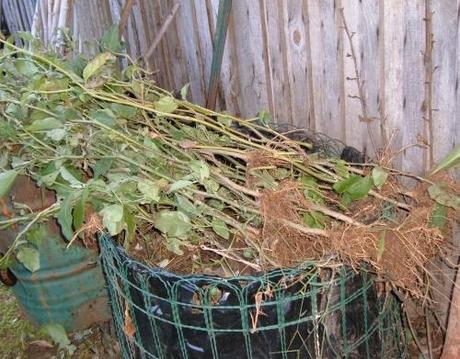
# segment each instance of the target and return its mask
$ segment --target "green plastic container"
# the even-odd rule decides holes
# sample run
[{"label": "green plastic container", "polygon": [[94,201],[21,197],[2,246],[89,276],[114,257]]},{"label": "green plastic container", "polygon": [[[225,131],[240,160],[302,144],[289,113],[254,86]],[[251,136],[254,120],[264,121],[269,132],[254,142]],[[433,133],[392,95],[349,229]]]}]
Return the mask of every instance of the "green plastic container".
[{"label": "green plastic container", "polygon": [[[68,242],[64,240],[60,233],[60,229],[55,221],[50,221],[46,224],[42,224],[40,230],[35,232],[34,243],[40,254],[40,269],[32,273],[17,261],[9,268],[17,280],[12,288],[18,300],[20,306],[31,321],[38,325],[49,323],[57,323],[63,325],[67,331],[72,331],[84,329],[96,323],[101,323],[111,319],[105,282],[97,252],[76,244],[67,249]],[[20,203],[26,203],[32,210],[37,211],[50,205],[55,201],[54,193],[40,189],[28,178],[22,177],[16,183],[12,191],[9,204],[13,202]],[[12,241],[19,228],[0,232],[0,251],[4,251]]]}]

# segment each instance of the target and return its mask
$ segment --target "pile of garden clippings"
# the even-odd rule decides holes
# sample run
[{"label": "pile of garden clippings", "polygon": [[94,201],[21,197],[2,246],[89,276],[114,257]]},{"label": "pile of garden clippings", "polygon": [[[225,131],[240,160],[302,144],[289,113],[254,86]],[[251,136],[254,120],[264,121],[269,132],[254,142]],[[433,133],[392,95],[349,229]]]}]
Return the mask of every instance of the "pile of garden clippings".
[{"label": "pile of garden clippings", "polygon": [[[428,262],[448,244],[450,224],[459,205],[459,186],[437,168],[435,177],[422,178],[403,174],[391,168],[390,161],[352,165],[336,157],[325,158],[311,151],[312,144],[294,140],[272,129],[262,121],[267,116],[246,120],[208,110],[187,101],[187,86],[176,97],[147,80],[148,74],[133,64],[120,72],[116,56],[106,51],[89,61],[78,55],[66,60],[33,44],[33,50],[22,49],[2,40],[0,71],[0,124],[1,152],[0,197],[5,195],[18,175],[30,176],[41,186],[56,191],[58,203],[38,213],[31,213],[24,207],[21,215],[1,222],[2,228],[20,223],[29,225],[56,217],[64,235],[71,243],[80,242],[87,246],[95,245],[97,232],[107,231],[135,257],[151,265],[163,267],[181,273],[198,272],[226,276],[251,273],[281,267],[293,267],[307,260],[315,260],[327,266],[344,262],[356,268],[363,264],[394,284],[414,293],[419,293]],[[26,246],[31,254],[35,249],[25,233],[19,236],[1,262],[14,255],[27,266],[31,256],[16,255]],[[412,191],[405,191],[398,183],[401,176],[411,176],[418,184]],[[451,155],[439,167],[448,167],[452,161]]]}]

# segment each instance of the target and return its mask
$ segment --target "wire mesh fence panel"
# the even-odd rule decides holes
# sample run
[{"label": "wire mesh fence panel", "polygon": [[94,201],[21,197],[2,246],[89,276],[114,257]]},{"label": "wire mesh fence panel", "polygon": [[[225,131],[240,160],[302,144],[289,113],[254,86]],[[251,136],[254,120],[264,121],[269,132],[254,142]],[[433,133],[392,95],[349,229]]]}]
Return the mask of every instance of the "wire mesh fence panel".
[{"label": "wire mesh fence panel", "polygon": [[343,358],[402,358],[406,356],[403,337],[400,307],[394,298],[388,294],[378,295],[372,276],[366,272],[357,273],[340,266],[334,269],[321,267],[310,262],[296,269],[276,270],[251,276],[224,278],[200,275],[176,275],[160,268],[150,268],[132,259],[106,235],[100,239],[103,266],[107,279],[111,300],[114,322],[124,358]]}]

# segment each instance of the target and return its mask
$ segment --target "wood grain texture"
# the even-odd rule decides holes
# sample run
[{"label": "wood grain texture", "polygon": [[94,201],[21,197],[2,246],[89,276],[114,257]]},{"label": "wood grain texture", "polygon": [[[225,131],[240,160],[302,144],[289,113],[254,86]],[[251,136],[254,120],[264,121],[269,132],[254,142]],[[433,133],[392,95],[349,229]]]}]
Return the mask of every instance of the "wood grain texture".
[{"label": "wood grain texture", "polygon": [[433,76],[433,135],[433,152],[434,162],[438,161],[453,149],[454,145],[460,140],[456,134],[456,123],[458,123],[460,114],[457,111],[457,100],[456,87],[458,87],[457,77],[458,49],[458,5],[456,1],[430,1],[433,14],[433,35],[434,39],[433,62],[435,69]]},{"label": "wood grain texture", "polygon": [[[375,156],[369,132],[378,151],[390,140],[393,153],[401,152],[395,159],[395,165],[420,174],[431,166],[429,153],[422,145],[432,142],[433,160],[437,161],[459,143],[460,133],[460,0],[298,0],[294,1],[274,0],[234,0],[223,57],[217,108],[245,117],[254,116],[260,109],[268,109],[277,123],[287,123],[325,133],[367,152],[371,157]],[[129,53],[136,59],[148,49],[174,4],[179,3],[180,9],[147,63],[159,85],[171,90],[179,90],[187,82],[191,83],[189,99],[204,105],[212,58],[213,41],[219,0],[137,0],[128,22],[125,37]],[[76,35],[80,49],[87,54],[94,52],[97,39],[108,26],[119,21],[125,0],[72,0],[72,30]],[[359,94],[348,42],[343,30],[340,12],[342,7],[350,31],[354,32],[353,39],[368,115],[372,120],[369,125],[360,120],[363,111],[359,99],[353,98]],[[432,11],[433,55],[432,107],[427,107],[427,75],[424,54],[426,46],[426,10]],[[54,0],[42,0],[40,8],[34,14],[41,14],[39,35],[52,34]],[[11,0],[5,0],[5,10],[28,24],[34,11]],[[426,120],[427,108],[433,107],[432,131]]]},{"label": "wood grain texture", "polygon": [[425,21],[423,20],[425,16],[425,3],[421,1],[404,0],[404,11],[403,65],[403,122],[400,126],[403,137],[403,144],[408,147],[402,152],[402,165],[405,169],[416,172],[422,172],[425,167],[425,153],[427,150],[421,147],[426,137],[424,118],[424,101],[425,97],[424,86],[425,79],[424,75],[425,71],[423,54],[425,50]]}]

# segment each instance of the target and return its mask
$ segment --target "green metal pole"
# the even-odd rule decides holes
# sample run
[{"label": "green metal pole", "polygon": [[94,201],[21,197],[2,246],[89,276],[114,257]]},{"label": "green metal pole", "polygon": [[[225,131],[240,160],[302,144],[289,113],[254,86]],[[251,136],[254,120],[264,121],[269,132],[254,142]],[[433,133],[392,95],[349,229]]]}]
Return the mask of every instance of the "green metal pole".
[{"label": "green metal pole", "polygon": [[213,54],[207,98],[206,106],[210,109],[214,109],[216,103],[218,84],[221,68],[223,55],[230,12],[231,12],[232,0],[221,0],[219,3],[216,26],[216,31],[213,47]]}]

